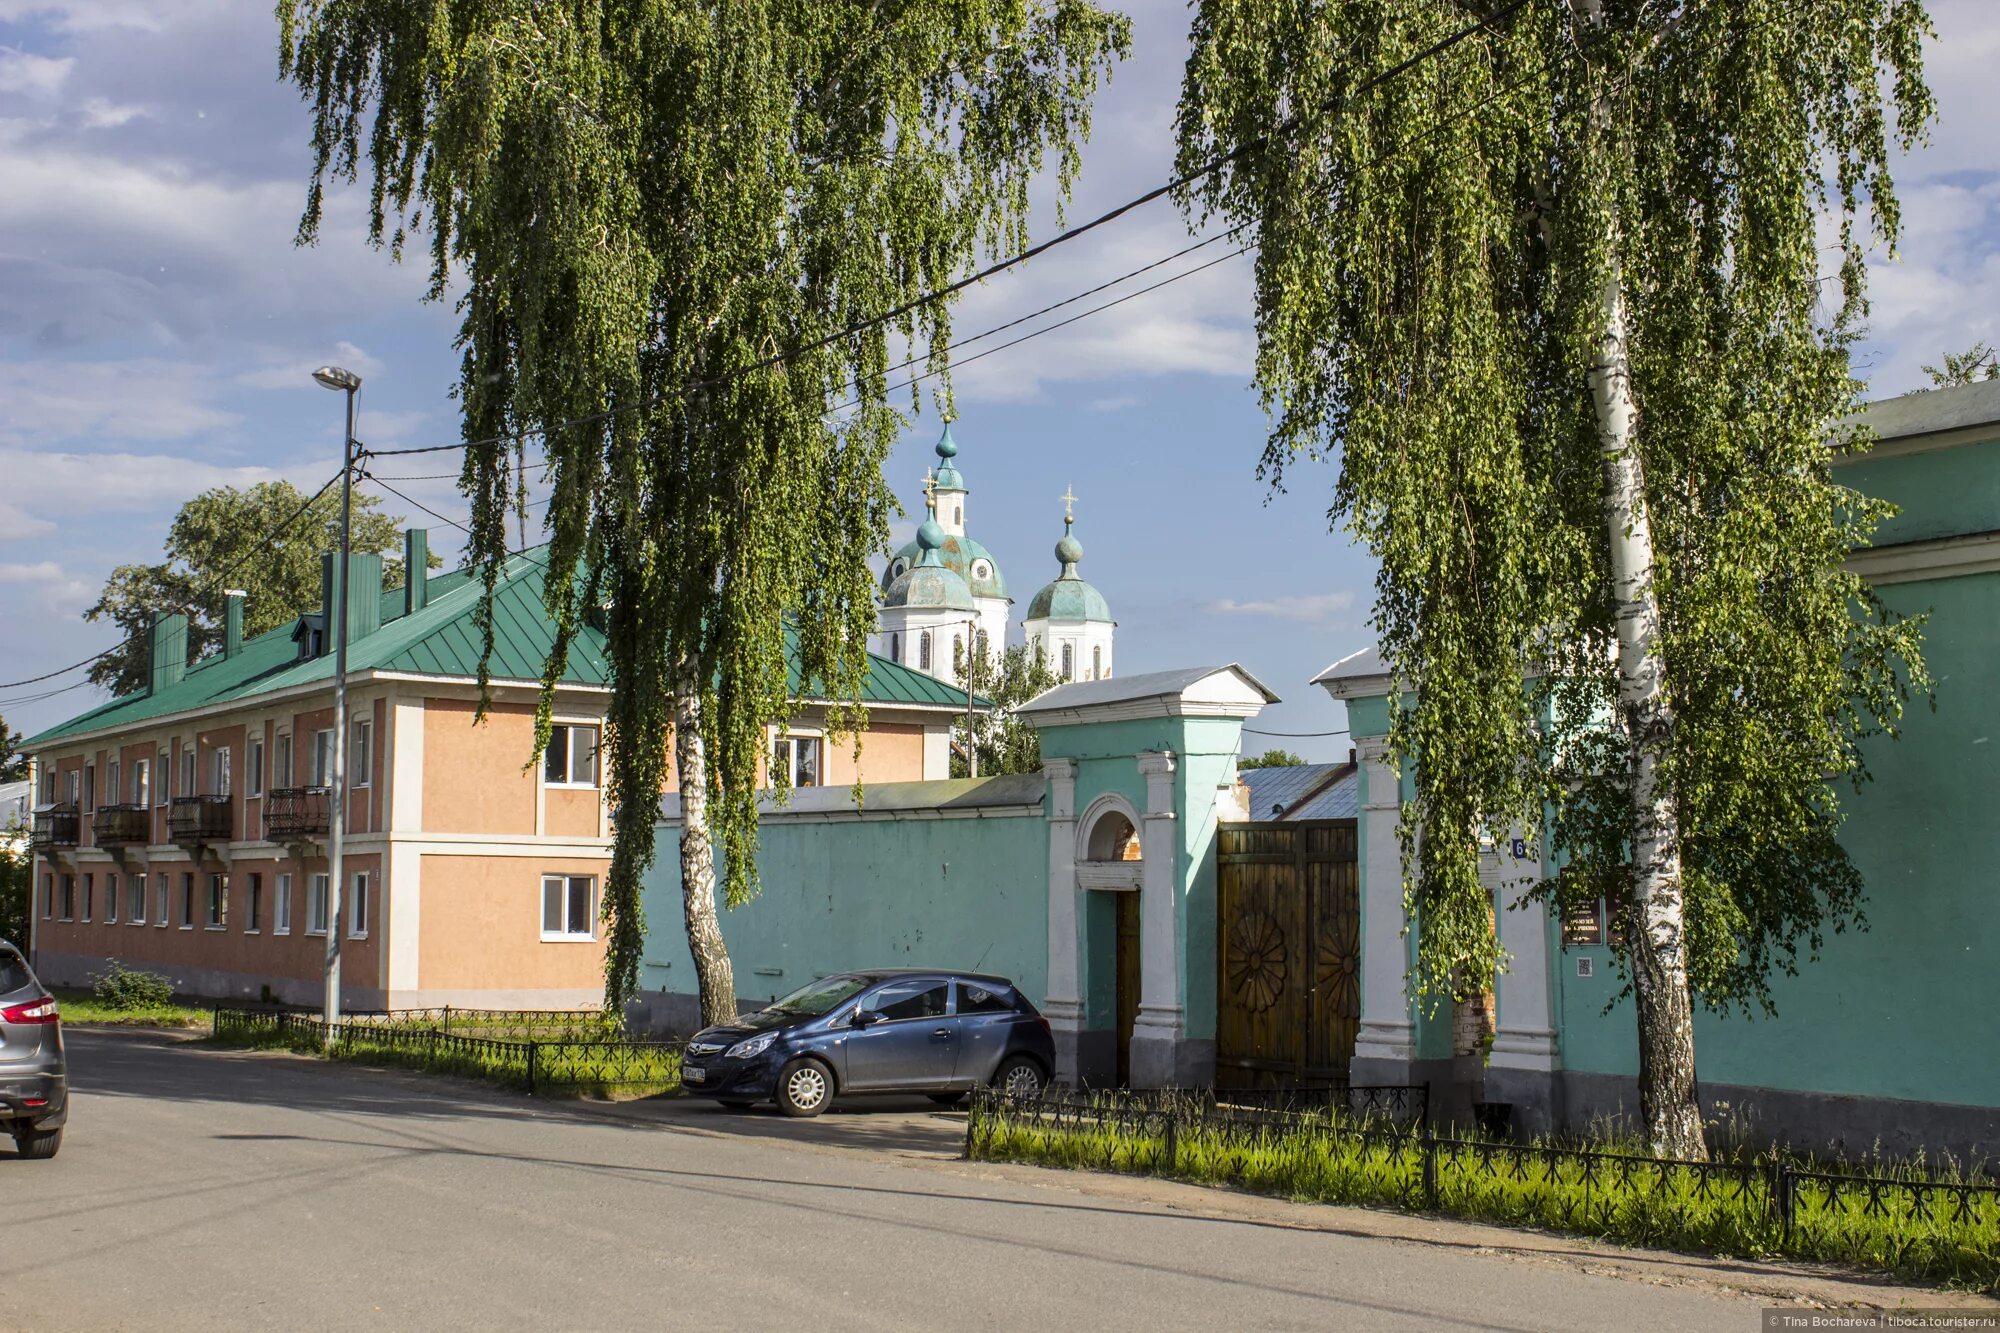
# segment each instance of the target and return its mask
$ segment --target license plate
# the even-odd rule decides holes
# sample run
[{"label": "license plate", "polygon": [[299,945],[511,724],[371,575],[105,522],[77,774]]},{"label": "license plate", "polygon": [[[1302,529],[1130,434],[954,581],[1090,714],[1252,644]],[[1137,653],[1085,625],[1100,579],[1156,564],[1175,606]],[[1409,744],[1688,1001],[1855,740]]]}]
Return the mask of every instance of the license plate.
[{"label": "license plate", "polygon": [[699,1067],[684,1066],[681,1075],[681,1081],[686,1084],[697,1084],[705,1082],[706,1074],[705,1070]]}]

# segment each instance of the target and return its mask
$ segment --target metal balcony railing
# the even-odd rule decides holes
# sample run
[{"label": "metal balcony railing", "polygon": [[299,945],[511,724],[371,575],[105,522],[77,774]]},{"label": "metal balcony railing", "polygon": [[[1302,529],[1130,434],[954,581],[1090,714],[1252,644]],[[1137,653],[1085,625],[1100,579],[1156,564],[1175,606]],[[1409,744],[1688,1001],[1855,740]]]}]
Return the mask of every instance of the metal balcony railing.
[{"label": "metal balcony railing", "polygon": [[34,810],[31,843],[36,852],[78,846],[80,831],[80,819],[77,805],[73,803],[52,803],[39,806]]},{"label": "metal balcony railing", "polygon": [[99,807],[92,815],[93,839],[96,845],[103,847],[117,847],[133,845],[144,845],[150,842],[151,822],[149,812],[145,806],[137,804],[117,804]]},{"label": "metal balcony railing", "polygon": [[272,841],[287,842],[324,837],[330,830],[331,789],[326,786],[271,788],[264,803],[265,837]]},{"label": "metal balcony railing", "polygon": [[169,836],[175,844],[190,848],[229,841],[233,835],[233,809],[230,797],[217,795],[174,797],[169,806]]}]

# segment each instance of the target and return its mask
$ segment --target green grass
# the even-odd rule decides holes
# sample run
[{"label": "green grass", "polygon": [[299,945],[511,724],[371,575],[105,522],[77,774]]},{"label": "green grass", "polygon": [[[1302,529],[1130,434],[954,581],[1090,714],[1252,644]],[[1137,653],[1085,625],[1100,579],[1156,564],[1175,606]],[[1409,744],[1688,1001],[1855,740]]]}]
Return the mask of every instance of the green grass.
[{"label": "green grass", "polygon": [[52,992],[59,1002],[62,1021],[68,1025],[122,1025],[185,1028],[207,1028],[211,1021],[210,1008],[180,1002],[125,1008],[116,1008],[105,1005],[88,990],[55,987]]},{"label": "green grass", "polygon": [[[1707,1173],[1671,1168],[1641,1157],[1585,1159],[1574,1145],[1538,1144],[1526,1153],[1499,1145],[1434,1149],[1432,1183],[1425,1182],[1425,1141],[1378,1127],[1317,1117],[1262,1128],[1181,1118],[1170,1140],[1161,1117],[1130,1116],[1106,1124],[1087,1115],[1061,1120],[981,1102],[974,1106],[967,1145],[972,1157],[1170,1177],[1317,1202],[1384,1206],[1604,1238],[1623,1243],[1753,1259],[1786,1256],[1884,1270],[1909,1280],[2000,1293],[2000,1195],[1947,1188],[1971,1180],[1952,1165],[1875,1163],[1867,1172],[1878,1186],[1847,1184],[1838,1191],[1794,1177],[1794,1224],[1788,1233],[1773,1198],[1777,1159],[1743,1157]],[[1943,1182],[1920,1196],[1893,1186],[1896,1181]],[[1806,1159],[1784,1159],[1793,1170],[1820,1169]],[[1596,1152],[1618,1153],[1626,1144],[1590,1144]]]}]

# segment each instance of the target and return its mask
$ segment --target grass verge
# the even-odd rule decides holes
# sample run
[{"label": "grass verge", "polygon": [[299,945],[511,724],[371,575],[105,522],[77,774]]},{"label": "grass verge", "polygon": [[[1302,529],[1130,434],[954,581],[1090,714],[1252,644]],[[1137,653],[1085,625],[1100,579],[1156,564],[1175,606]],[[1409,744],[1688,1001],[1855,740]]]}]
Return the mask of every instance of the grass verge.
[{"label": "grass verge", "polygon": [[109,1025],[152,1026],[193,1029],[209,1027],[211,1020],[210,1008],[172,1001],[166,1003],[115,1007],[99,1001],[91,991],[71,988],[55,988],[51,992],[59,1002],[62,1021],[69,1025]]}]

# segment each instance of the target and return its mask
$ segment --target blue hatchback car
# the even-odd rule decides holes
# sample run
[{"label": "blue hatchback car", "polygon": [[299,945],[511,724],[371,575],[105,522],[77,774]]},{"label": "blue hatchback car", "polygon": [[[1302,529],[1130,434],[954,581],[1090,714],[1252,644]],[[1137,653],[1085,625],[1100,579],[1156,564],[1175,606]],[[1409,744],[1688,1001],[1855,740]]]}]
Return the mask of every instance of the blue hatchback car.
[{"label": "blue hatchback car", "polygon": [[920,1092],[948,1105],[976,1086],[991,1086],[1018,1097],[1039,1095],[1054,1067],[1054,1048],[1049,1024],[1011,981],[998,976],[941,970],[887,969],[829,975],[729,1024],[704,1028],[687,1045],[681,1077],[684,1091],[740,1106],[771,1100],[790,1116],[817,1116],[839,1095]]}]

